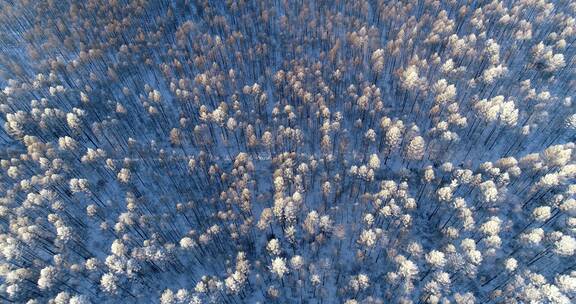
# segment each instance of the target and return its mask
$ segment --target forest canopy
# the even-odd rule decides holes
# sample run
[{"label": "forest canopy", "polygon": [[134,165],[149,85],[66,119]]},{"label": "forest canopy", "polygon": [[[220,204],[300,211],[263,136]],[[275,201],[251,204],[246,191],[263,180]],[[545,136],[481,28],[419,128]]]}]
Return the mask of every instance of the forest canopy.
[{"label": "forest canopy", "polygon": [[334,1],[242,0],[109,0],[66,1],[0,0],[0,303],[53,304],[120,303],[290,303],[401,304],[547,303],[568,304],[576,302],[576,105],[576,46],[576,2],[567,0],[394,1],[376,0]]}]

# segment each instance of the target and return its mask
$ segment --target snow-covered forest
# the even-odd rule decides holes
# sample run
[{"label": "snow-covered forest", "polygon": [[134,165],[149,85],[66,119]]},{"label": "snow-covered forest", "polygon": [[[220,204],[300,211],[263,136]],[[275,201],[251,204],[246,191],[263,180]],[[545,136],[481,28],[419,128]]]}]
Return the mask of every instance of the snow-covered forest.
[{"label": "snow-covered forest", "polygon": [[187,303],[319,303],[372,304],[575,303],[576,299],[576,64],[576,2],[569,0],[444,0],[310,0],[0,0],[0,302],[29,304],[142,303],[182,304]]}]

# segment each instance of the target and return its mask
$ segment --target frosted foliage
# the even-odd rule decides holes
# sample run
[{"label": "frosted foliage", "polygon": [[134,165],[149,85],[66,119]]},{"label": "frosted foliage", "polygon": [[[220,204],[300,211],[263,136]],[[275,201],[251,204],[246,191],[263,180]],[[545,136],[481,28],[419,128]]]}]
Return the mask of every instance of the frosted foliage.
[{"label": "frosted foliage", "polygon": [[406,158],[410,160],[420,160],[423,158],[425,151],[425,144],[424,139],[420,136],[415,136],[409,143],[406,149]]},{"label": "frosted foliage", "polygon": [[484,201],[489,202],[493,202],[497,200],[498,198],[498,191],[493,181],[491,180],[490,180],[480,184],[480,188],[482,193],[482,197]]},{"label": "frosted foliage", "polygon": [[569,275],[561,275],[557,276],[555,280],[556,284],[560,289],[562,291],[570,295],[573,295],[576,291],[576,273],[573,272]]},{"label": "frosted foliage", "polygon": [[160,298],[160,303],[163,304],[171,304],[175,302],[175,299],[174,294],[171,290],[167,289],[162,294]]},{"label": "frosted foliage", "polygon": [[372,65],[372,69],[377,73],[383,72],[382,71],[384,67],[384,59],[385,51],[382,49],[378,49],[373,52],[371,57]]},{"label": "frosted foliage", "polygon": [[88,297],[84,295],[74,295],[76,296],[72,296],[69,301],[69,304],[89,304],[91,303]]},{"label": "frosted foliage", "polygon": [[399,267],[398,272],[400,276],[409,279],[417,275],[418,273],[418,269],[416,265],[411,261],[406,259],[402,259],[399,263]]},{"label": "frosted foliage", "polygon": [[426,262],[431,265],[435,267],[442,267],[445,265],[446,261],[445,256],[442,252],[434,250],[432,251],[426,255]]},{"label": "frosted foliage", "polygon": [[196,245],[194,240],[189,237],[185,237],[181,239],[179,243],[180,245],[183,249],[188,249],[193,247]]},{"label": "frosted foliage", "polygon": [[304,265],[304,261],[302,257],[300,256],[295,256],[291,258],[290,263],[293,268],[297,270],[301,269]]},{"label": "frosted foliage", "polygon": [[576,297],[576,82],[576,4],[572,1],[426,1],[271,1],[93,0],[45,1],[13,0],[0,3],[0,302],[36,304],[133,303],[199,304],[228,303],[468,304],[473,303],[573,303]]},{"label": "frosted foliage", "polygon": [[372,154],[369,159],[369,163],[368,163],[370,168],[374,169],[378,169],[380,166],[380,159],[379,159],[377,154]]},{"label": "frosted foliage", "polygon": [[554,243],[554,248],[557,253],[562,256],[573,256],[576,252],[576,239],[570,236],[566,235],[563,235],[559,240]]},{"label": "frosted foliage", "polygon": [[272,260],[271,268],[270,266],[271,271],[279,277],[282,278],[285,274],[289,272],[289,270],[286,265],[285,259],[278,257],[277,257]]},{"label": "frosted foliage", "polygon": [[521,239],[525,242],[529,244],[536,245],[540,243],[543,239],[544,235],[544,230],[540,228],[536,228],[532,230],[523,234],[522,233]]},{"label": "frosted foliage", "polygon": [[360,236],[359,243],[367,247],[372,247],[375,245],[376,241],[376,235],[373,230],[369,229],[371,230],[363,230]]},{"label": "frosted foliage", "polygon": [[413,65],[410,65],[402,72],[401,77],[401,83],[403,87],[409,90],[415,89],[418,85],[420,81],[419,78],[418,71],[418,67]]},{"label": "frosted foliage", "polygon": [[570,161],[572,153],[572,148],[564,145],[555,145],[545,149],[542,155],[543,160],[548,164],[552,166],[564,166]]},{"label": "frosted foliage", "polygon": [[40,276],[38,280],[38,287],[41,289],[48,289],[52,287],[56,282],[57,271],[54,267],[50,266],[49,266],[45,268],[43,268],[40,272]]},{"label": "frosted foliage", "polygon": [[548,220],[551,216],[551,208],[548,206],[540,206],[542,207],[535,208],[533,212],[533,217],[538,221],[544,221]]},{"label": "frosted foliage", "polygon": [[118,288],[117,283],[117,278],[113,275],[115,274],[107,273],[103,275],[102,276],[100,282],[101,289],[105,292],[110,294],[114,294],[117,293]]},{"label": "frosted foliage", "polygon": [[504,265],[506,270],[511,272],[515,270],[518,266],[518,264],[517,260],[513,258],[510,258],[506,260]]},{"label": "frosted foliage", "polygon": [[447,186],[448,187],[443,187],[437,190],[438,201],[447,202],[451,200],[452,196],[453,189],[451,187]]},{"label": "frosted foliage", "polygon": [[401,137],[401,130],[397,126],[393,126],[388,129],[388,130],[385,135],[387,144],[391,147],[393,147],[397,146],[400,141]]},{"label": "frosted foliage", "polygon": [[500,95],[495,97],[494,97],[489,100],[485,99],[479,101],[475,106],[479,116],[485,121],[488,122],[499,121],[504,124],[511,126],[515,126],[517,123],[519,112],[519,110],[515,108],[515,102],[510,100],[505,101],[504,96]]},{"label": "frosted foliage", "polygon": [[281,251],[280,245],[278,240],[276,239],[271,239],[268,243],[266,247],[266,248],[270,254],[275,255],[279,255]]},{"label": "frosted foliage", "polygon": [[492,235],[496,234],[500,231],[500,227],[501,223],[500,219],[496,217],[492,217],[492,218],[480,226],[480,231],[488,235]]}]

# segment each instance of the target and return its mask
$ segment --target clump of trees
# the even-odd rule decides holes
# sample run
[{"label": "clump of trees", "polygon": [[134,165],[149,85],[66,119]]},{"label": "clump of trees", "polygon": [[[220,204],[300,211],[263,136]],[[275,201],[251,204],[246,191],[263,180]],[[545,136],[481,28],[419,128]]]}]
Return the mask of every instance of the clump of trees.
[{"label": "clump of trees", "polygon": [[0,303],[261,303],[571,303],[576,300],[576,179],[574,76],[576,29],[576,5],[569,1],[470,2],[310,1],[23,1],[0,4]]}]

